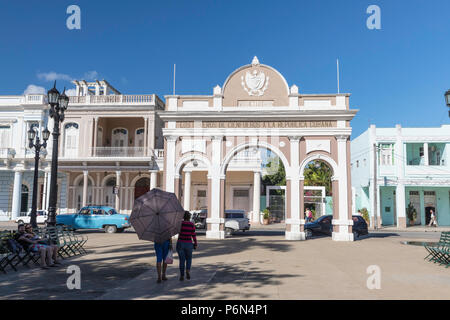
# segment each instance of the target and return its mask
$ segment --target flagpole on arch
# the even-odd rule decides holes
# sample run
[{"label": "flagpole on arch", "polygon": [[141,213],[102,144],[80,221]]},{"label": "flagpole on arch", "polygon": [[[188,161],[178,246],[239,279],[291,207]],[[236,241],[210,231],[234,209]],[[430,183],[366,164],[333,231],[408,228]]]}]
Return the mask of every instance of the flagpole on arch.
[{"label": "flagpole on arch", "polygon": [[339,95],[340,91],[340,79],[339,70],[340,72],[339,67],[339,59],[337,59],[337,91]]}]

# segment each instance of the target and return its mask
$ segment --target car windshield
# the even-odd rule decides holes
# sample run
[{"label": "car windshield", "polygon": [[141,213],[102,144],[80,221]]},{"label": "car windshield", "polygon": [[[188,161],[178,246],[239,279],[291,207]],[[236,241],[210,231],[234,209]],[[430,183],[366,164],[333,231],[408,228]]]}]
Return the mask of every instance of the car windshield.
[{"label": "car windshield", "polygon": [[244,218],[244,213],[234,212],[226,212],[225,215],[226,218],[236,218],[234,219]]}]

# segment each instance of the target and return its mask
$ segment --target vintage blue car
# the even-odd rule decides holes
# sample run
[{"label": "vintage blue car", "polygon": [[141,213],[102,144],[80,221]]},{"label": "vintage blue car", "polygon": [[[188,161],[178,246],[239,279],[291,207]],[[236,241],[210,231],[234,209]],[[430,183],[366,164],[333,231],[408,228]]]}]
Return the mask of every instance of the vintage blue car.
[{"label": "vintage blue car", "polygon": [[129,220],[129,215],[117,213],[114,208],[106,206],[88,206],[80,209],[79,213],[73,214],[61,214],[56,216],[56,221],[57,225],[63,225],[73,229],[103,229],[107,233],[123,232],[127,228],[131,226]]}]

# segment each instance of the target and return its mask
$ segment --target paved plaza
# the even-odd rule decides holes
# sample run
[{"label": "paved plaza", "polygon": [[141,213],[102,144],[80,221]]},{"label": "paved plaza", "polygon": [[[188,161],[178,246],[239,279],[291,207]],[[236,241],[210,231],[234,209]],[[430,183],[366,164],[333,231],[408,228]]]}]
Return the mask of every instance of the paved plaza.
[{"label": "paved plaza", "polygon": [[[49,270],[21,267],[19,272],[10,271],[5,275],[0,275],[0,299],[143,299],[450,299],[450,269],[424,261],[425,249],[419,246],[404,245],[403,241],[412,240],[437,241],[439,232],[424,232],[398,233],[390,231],[380,231],[355,242],[334,242],[328,237],[321,237],[305,241],[286,241],[282,230],[271,227],[238,234],[225,240],[206,240],[204,233],[199,232],[199,248],[194,254],[191,280],[179,281],[177,271],[178,260],[176,254],[174,264],[168,268],[168,281],[156,284],[155,258],[152,243],[138,240],[136,234],[130,231],[120,234],[106,234],[102,232],[80,231],[89,236],[87,247],[89,254],[64,260],[62,267]],[[69,290],[65,284],[69,275],[65,272],[69,265],[78,265],[81,270],[81,290]],[[369,265],[378,265],[381,271],[381,290],[368,290],[366,283],[369,276],[366,272]]]}]

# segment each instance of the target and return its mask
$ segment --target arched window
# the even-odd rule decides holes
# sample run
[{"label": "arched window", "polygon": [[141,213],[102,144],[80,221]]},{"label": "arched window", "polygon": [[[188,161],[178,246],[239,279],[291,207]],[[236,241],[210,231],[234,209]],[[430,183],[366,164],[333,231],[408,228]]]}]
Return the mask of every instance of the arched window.
[{"label": "arched window", "polygon": [[[82,205],[83,198],[83,194],[84,180],[80,178],[80,182],[78,184],[76,191],[76,203],[77,211],[81,209]],[[88,178],[87,200],[86,206],[87,205],[92,205],[94,204],[92,200],[92,193],[93,193],[91,180]]]},{"label": "arched window", "polygon": [[21,215],[26,215],[26,214],[28,211],[28,205],[29,193],[29,189],[26,185],[22,184],[21,189]]},{"label": "arched window", "polygon": [[116,185],[116,179],[114,178],[109,178],[111,179],[107,180],[105,188],[105,197],[104,202],[105,200],[105,205],[108,206],[114,207],[115,205],[115,201],[114,188]]},{"label": "arched window", "polygon": [[112,147],[124,147],[128,146],[127,140],[128,138],[128,132],[126,129],[122,128],[116,128],[118,129],[114,129],[112,133]]},{"label": "arched window", "polygon": [[64,127],[64,142],[65,140],[64,147],[65,145],[64,152],[64,156],[69,157],[77,157],[78,155],[78,149],[79,131],[79,127],[77,123],[67,123]]},{"label": "arched window", "polygon": [[144,146],[145,136],[145,132],[144,128],[140,128],[136,130],[135,145],[135,147],[143,148]]}]

